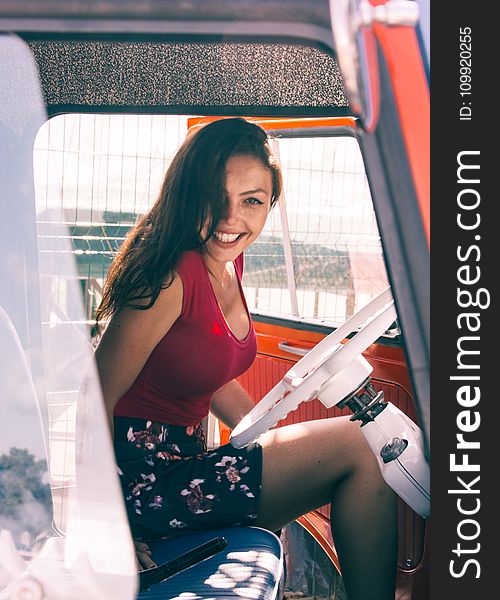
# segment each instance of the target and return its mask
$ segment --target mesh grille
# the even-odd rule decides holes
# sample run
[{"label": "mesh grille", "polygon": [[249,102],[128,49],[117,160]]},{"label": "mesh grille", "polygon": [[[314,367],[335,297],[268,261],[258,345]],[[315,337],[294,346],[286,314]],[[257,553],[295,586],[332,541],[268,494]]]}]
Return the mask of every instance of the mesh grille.
[{"label": "mesh grille", "polygon": [[253,113],[260,114],[267,108],[303,110],[304,114],[348,115],[347,100],[338,65],[330,55],[316,48],[289,44],[235,43],[186,43],[81,41],[30,41],[29,44],[39,65],[44,96],[50,113],[58,107],[77,106],[120,108],[119,107],[151,109],[187,107],[185,112],[205,114],[207,108],[251,108]]}]

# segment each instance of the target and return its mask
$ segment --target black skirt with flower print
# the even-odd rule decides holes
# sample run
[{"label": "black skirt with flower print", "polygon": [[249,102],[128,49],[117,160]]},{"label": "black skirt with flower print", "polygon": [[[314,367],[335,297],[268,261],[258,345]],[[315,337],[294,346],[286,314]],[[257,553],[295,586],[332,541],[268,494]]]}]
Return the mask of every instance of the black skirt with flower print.
[{"label": "black skirt with flower print", "polygon": [[256,519],[260,498],[262,474],[262,449],[257,443],[242,449],[236,449],[230,443],[208,452],[201,425],[186,427],[127,417],[114,417],[114,447],[119,476],[132,534],[135,538],[148,540],[201,530],[237,525],[251,525]]}]

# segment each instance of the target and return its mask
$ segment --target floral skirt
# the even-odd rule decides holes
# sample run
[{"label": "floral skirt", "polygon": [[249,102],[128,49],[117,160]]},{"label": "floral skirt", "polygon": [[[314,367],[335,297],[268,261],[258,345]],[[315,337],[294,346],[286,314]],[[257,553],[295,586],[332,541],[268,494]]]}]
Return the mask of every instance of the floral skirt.
[{"label": "floral skirt", "polygon": [[238,450],[229,444],[208,452],[201,424],[189,427],[172,425],[134,418],[114,417],[114,448],[121,485],[133,537],[147,540],[207,529],[236,525],[251,525],[256,518],[260,499],[262,472],[262,449],[257,443]]}]

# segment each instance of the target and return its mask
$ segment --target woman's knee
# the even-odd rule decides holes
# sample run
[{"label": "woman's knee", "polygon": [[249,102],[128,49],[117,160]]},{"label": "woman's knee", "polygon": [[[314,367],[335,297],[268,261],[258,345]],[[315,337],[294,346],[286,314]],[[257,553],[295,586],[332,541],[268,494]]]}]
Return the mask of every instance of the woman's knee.
[{"label": "woman's knee", "polygon": [[[288,426],[271,431],[260,439],[263,447],[262,514],[274,524],[278,518],[287,515],[294,518],[298,515],[328,503],[339,493],[354,488],[370,496],[383,490],[384,485],[376,458],[367,443],[358,423],[350,421],[347,416],[328,419]],[[276,506],[280,506],[279,516],[276,512]]]},{"label": "woman's knee", "polygon": [[376,486],[385,486],[379,463],[374,453],[368,443],[358,422],[354,422],[347,419],[339,423],[339,427],[342,431],[343,435],[348,441],[345,445],[345,453],[343,457],[346,477],[355,476],[362,477]]},{"label": "woman's knee", "polygon": [[280,470],[287,467],[296,469],[311,474],[317,467],[321,472],[328,471],[337,477],[364,466],[367,461],[369,465],[377,464],[375,458],[361,430],[359,423],[351,421],[348,416],[342,416],[290,425],[270,431],[261,438],[265,458],[268,463],[275,464]]},{"label": "woman's knee", "polygon": [[376,459],[365,437],[359,422],[352,421],[346,416],[331,419],[336,429],[332,432],[331,443],[336,454],[340,453],[346,472],[355,471],[364,468],[370,469],[378,466]]}]

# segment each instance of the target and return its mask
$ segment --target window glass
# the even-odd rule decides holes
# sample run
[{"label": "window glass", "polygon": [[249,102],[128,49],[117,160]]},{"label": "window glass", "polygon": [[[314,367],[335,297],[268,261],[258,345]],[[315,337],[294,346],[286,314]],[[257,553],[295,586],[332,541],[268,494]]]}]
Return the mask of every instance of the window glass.
[{"label": "window glass", "polygon": [[[318,321],[337,326],[388,285],[380,242],[363,162],[357,141],[351,137],[307,137],[289,138],[277,136],[274,145],[283,169],[284,191],[280,204],[275,207],[259,240],[247,250],[244,286],[251,311],[290,318]],[[89,322],[100,300],[103,282],[112,259],[127,232],[138,216],[144,214],[155,200],[165,171],[186,134],[188,117],[151,115],[73,115],[54,117],[40,130],[35,147],[35,179],[38,204],[58,210],[62,221],[69,225]]]},{"label": "window glass", "polygon": [[[382,251],[369,188],[358,143],[353,137],[319,137],[315,138],[282,138],[278,140],[278,150],[284,178],[284,190],[281,204],[285,207],[289,237],[283,224],[283,206],[275,207],[259,240],[247,251],[245,285],[249,306],[256,311],[280,313],[284,316],[294,316],[294,297],[296,293],[296,309],[300,318],[326,321],[334,325],[341,323],[388,285]],[[290,284],[286,266],[286,251],[292,255],[294,286]]]},{"label": "window glass", "polygon": [[[351,137],[278,137],[272,143],[283,168],[284,188],[282,197],[271,213],[262,236],[246,251],[244,287],[249,307],[255,313],[322,323],[335,326],[343,322],[387,285],[387,281],[380,242],[363,162],[357,141]],[[84,319],[88,328],[101,298],[103,284],[111,262],[127,232],[139,216],[145,213],[156,199],[165,172],[187,132],[187,116],[135,115],[88,115],[68,114],[53,118],[41,127],[35,142],[34,159],[35,188],[41,247],[51,247],[56,236],[59,250],[74,254],[84,305]],[[50,427],[53,451],[51,462],[53,483],[61,482],[54,495],[56,520],[63,524],[71,504],[72,482],[75,476],[74,453],[66,451],[75,438],[75,405],[54,396],[50,403]],[[48,277],[45,284],[63,312],[69,314],[74,303],[68,278]]]},{"label": "window glass", "polygon": [[52,118],[40,129],[35,145],[35,183],[38,206],[59,211],[60,218],[69,228],[78,268],[78,274],[84,295],[86,317],[90,321],[101,298],[102,286],[112,260],[127,232],[138,216],[144,214],[156,198],[164,173],[185,135],[187,128],[187,117],[136,115],[91,115],[69,114]]}]

